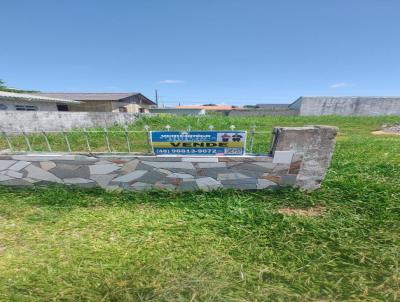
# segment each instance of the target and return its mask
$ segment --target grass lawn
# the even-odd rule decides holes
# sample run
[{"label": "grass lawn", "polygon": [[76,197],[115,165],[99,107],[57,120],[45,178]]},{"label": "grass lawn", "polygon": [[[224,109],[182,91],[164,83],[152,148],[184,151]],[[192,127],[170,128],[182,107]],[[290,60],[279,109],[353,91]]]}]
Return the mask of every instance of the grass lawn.
[{"label": "grass lawn", "polygon": [[[199,118],[191,117],[164,117],[141,120],[130,128],[139,129],[148,123],[154,130],[169,123],[174,128],[185,129],[189,124],[194,129],[203,129],[211,123],[218,129],[223,129],[234,123],[238,129],[248,129],[255,123],[259,130],[268,132],[276,125],[295,125],[326,124],[341,127],[332,165],[322,188],[311,193],[290,189],[272,191],[244,192],[225,190],[206,193],[132,192],[115,193],[101,190],[83,190],[60,187],[29,189],[0,188],[0,301],[311,301],[398,301],[400,297],[399,261],[400,253],[400,137],[374,136],[369,133],[384,123],[399,121],[400,117],[280,117],[232,118],[212,116]],[[258,152],[266,151],[270,136],[267,134],[256,142]],[[288,215],[297,209],[308,210],[316,207],[321,210],[314,215]]]}]

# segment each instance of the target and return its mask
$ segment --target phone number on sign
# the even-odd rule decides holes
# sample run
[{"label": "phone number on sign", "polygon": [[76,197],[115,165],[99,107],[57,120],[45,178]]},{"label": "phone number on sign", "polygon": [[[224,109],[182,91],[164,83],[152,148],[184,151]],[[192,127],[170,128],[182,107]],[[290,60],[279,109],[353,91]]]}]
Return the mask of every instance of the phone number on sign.
[{"label": "phone number on sign", "polygon": [[158,154],[217,154],[217,150],[215,149],[183,149],[179,148],[181,149],[155,149],[155,153]]}]

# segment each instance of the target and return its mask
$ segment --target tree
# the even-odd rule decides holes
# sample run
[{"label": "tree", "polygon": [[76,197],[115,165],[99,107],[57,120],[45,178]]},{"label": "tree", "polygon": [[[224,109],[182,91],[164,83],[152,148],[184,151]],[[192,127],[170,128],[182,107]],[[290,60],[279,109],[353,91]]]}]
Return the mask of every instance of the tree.
[{"label": "tree", "polygon": [[0,91],[12,92],[17,93],[33,93],[38,92],[40,91],[32,90],[26,90],[18,89],[7,87],[4,80],[0,79]]}]

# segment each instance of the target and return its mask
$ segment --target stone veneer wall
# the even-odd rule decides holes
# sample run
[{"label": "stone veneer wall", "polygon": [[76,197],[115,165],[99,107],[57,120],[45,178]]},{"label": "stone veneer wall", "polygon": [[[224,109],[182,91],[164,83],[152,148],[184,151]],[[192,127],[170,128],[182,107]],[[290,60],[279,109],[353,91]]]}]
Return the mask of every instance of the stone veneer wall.
[{"label": "stone veneer wall", "polygon": [[313,189],[318,188],[328,167],[333,149],[336,128],[326,127],[308,127],[304,128],[276,128],[273,150],[273,156],[213,157],[172,157],[150,156],[116,155],[37,154],[0,154],[0,185],[19,186],[45,185],[54,183],[87,187],[99,186],[108,189],[146,190],[153,189],[163,189],[183,191],[202,190],[210,190],[220,188],[249,189],[260,189],[279,186],[296,186],[306,189]]}]

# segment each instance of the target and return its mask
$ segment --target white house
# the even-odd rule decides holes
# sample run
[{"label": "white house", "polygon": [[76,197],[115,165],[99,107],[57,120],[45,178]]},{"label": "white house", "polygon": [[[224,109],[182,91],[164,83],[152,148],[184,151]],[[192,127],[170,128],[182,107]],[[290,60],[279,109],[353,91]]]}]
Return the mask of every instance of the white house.
[{"label": "white house", "polygon": [[117,112],[140,113],[148,113],[150,108],[151,108],[157,105],[143,94],[136,92],[104,93],[76,92],[78,93],[48,92],[41,92],[36,95],[55,98],[67,99],[82,102],[77,106],[73,105],[69,107],[68,111],[98,112]]},{"label": "white house", "polygon": [[42,96],[34,94],[18,93],[0,91],[0,111],[5,110],[30,111],[68,111],[69,105],[78,105],[82,102],[59,98]]}]

